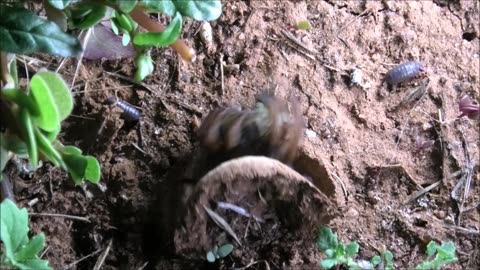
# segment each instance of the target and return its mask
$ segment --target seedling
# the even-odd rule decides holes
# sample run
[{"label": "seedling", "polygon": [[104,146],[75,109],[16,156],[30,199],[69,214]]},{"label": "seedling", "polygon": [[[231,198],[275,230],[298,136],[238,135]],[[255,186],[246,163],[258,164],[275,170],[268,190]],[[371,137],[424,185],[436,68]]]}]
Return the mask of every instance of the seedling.
[{"label": "seedling", "polygon": [[[354,258],[357,254],[360,246],[355,242],[351,242],[346,245],[338,242],[337,237],[328,226],[322,226],[319,231],[317,243],[322,251],[326,253],[327,258],[320,262],[321,267],[325,269],[330,269],[336,265],[342,264],[346,265],[349,269],[377,269],[392,270],[394,269],[393,260],[393,255],[390,251],[386,250],[379,256],[374,256],[370,261],[358,260],[354,260]],[[455,255],[455,245],[451,242],[444,243],[439,247],[435,241],[431,241],[427,247],[427,260],[431,259],[435,254],[437,256],[432,260],[423,262],[414,269],[419,270],[438,270],[440,267],[458,260]]]},{"label": "seedling", "polygon": [[208,262],[213,263],[217,260],[223,258],[224,258],[230,254],[233,250],[233,245],[231,244],[225,244],[219,248],[216,246],[212,249],[214,250],[209,251],[206,256]]},{"label": "seedling", "polygon": [[[415,268],[417,270],[435,270],[440,269],[441,266],[458,261],[458,260],[455,254],[456,249],[454,245],[451,241],[443,243],[439,246],[435,241],[431,241],[427,246],[427,256],[426,260]],[[434,255],[435,255],[435,259],[431,260]]]},{"label": "seedling", "polygon": [[45,237],[43,233],[35,236],[29,239],[28,234],[28,215],[26,209],[19,209],[10,199],[5,199],[0,205],[1,210],[0,221],[0,239],[3,244],[3,248],[0,251],[0,269],[11,269],[12,267],[18,269],[38,269],[47,270],[52,268],[48,266],[48,261],[40,259],[37,254],[45,248]]},{"label": "seedling", "polygon": [[354,242],[351,242],[346,245],[338,242],[337,237],[329,227],[322,226],[319,231],[317,243],[322,251],[326,253],[327,259],[322,260],[320,264],[322,268],[326,269],[330,269],[338,264],[346,264],[350,268],[359,268],[359,265],[355,262],[353,258],[358,253],[359,247],[358,243]]}]

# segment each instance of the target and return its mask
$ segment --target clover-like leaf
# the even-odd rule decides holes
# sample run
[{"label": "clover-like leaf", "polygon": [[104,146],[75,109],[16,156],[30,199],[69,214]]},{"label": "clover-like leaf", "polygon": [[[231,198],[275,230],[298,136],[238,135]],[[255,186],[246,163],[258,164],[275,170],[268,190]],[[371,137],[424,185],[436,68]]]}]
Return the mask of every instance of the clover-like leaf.
[{"label": "clover-like leaf", "polygon": [[140,46],[167,46],[173,43],[179,36],[181,31],[182,25],[182,17],[180,13],[176,13],[175,17],[172,20],[168,26],[161,32],[151,32],[136,34],[133,41],[135,45]]},{"label": "clover-like leaf", "polygon": [[50,90],[49,83],[46,79],[41,76],[36,76],[36,75],[32,77],[30,84],[30,93],[34,101],[37,105],[39,109],[39,115],[32,115],[32,118],[36,126],[37,126],[46,131],[53,131],[57,129],[60,124],[59,114],[56,107],[55,103],[54,98]]},{"label": "clover-like leaf", "polygon": [[42,19],[31,11],[18,7],[13,7],[2,5],[0,11],[0,16],[3,20],[0,20],[0,50],[17,54],[29,54],[37,52],[47,53],[66,57],[78,55],[82,52],[82,48],[80,42],[75,38],[63,32],[57,24]]},{"label": "clover-like leaf", "polygon": [[213,252],[211,251],[210,250],[207,254],[207,261],[212,263],[215,262],[216,258]]},{"label": "clover-like leaf", "polygon": [[166,15],[172,16],[176,14],[177,10],[174,4],[171,0],[165,0],[161,1],[155,0],[143,0],[138,4],[140,5],[144,8],[150,11],[153,11],[168,14]]},{"label": "clover-like leaf", "polygon": [[215,20],[219,18],[222,12],[222,5],[220,0],[192,0],[188,1],[182,0],[172,0],[176,8],[183,16],[187,16],[200,21],[208,21]]},{"label": "clover-like leaf", "polygon": [[218,255],[223,258],[224,257],[228,256],[233,250],[233,248],[234,248],[232,244],[226,244],[221,247],[220,247],[218,251]]},{"label": "clover-like leaf", "polygon": [[101,172],[100,165],[97,159],[92,156],[86,156],[87,163],[87,167],[86,167],[84,176],[89,182],[94,183],[98,183],[100,179],[101,175]]},{"label": "clover-like leaf", "polygon": [[39,77],[45,81],[49,91],[53,98],[54,104],[56,108],[58,113],[59,121],[62,121],[68,117],[71,113],[73,109],[73,99],[71,93],[64,80],[56,73],[48,71],[43,71],[36,73],[34,77]]}]

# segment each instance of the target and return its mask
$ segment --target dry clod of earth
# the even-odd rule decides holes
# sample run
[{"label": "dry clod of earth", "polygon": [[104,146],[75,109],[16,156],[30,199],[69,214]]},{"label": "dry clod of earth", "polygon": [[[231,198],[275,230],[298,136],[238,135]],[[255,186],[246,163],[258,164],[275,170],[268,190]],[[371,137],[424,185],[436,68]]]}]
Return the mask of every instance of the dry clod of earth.
[{"label": "dry clod of earth", "polygon": [[[335,215],[336,210],[331,200],[308,180],[291,168],[276,160],[267,157],[251,156],[247,156],[225,162],[209,172],[197,183],[187,201],[186,205],[187,209],[182,224],[175,232],[175,252],[186,257],[200,259],[216,245],[220,246],[232,240],[208,217],[205,207],[213,209],[222,215],[236,233],[241,235],[242,247],[234,245],[241,250],[235,254],[234,259],[246,264],[251,259],[261,259],[265,256],[271,256],[271,262],[280,265],[287,263],[294,255],[289,251],[291,245],[314,241],[314,232],[318,225],[327,224]],[[218,201],[224,201],[244,207],[254,216],[265,220],[265,222],[254,224],[256,221],[215,206]],[[275,253],[268,254],[267,250],[273,250],[281,249],[285,256],[277,257]],[[274,247],[275,243],[283,243],[278,247]],[[270,233],[275,235],[271,237]]]}]

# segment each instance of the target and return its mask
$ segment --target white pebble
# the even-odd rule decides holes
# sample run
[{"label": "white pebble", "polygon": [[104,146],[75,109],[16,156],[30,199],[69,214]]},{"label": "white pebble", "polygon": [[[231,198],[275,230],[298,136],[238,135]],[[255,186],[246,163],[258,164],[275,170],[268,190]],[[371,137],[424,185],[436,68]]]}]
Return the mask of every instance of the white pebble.
[{"label": "white pebble", "polygon": [[306,133],[305,131],[307,138],[312,139],[316,138],[317,134],[312,130],[308,129],[306,129]]}]

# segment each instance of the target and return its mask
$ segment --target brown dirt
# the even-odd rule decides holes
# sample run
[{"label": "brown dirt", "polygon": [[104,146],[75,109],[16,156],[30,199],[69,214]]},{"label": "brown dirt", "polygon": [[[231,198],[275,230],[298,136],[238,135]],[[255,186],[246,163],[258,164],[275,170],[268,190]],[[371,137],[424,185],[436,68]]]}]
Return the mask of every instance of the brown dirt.
[{"label": "brown dirt", "polygon": [[[291,92],[299,96],[307,126],[317,137],[305,139],[294,167],[313,181],[337,205],[339,213],[329,225],[336,231],[341,241],[357,241],[360,245],[360,258],[370,258],[384,247],[393,252],[397,268],[410,268],[424,258],[425,245],[431,240],[443,241],[452,240],[457,248],[459,262],[448,269],[475,269],[480,266],[479,237],[480,208],[479,123],[464,118],[458,119],[458,100],[466,93],[478,100],[480,79],[479,4],[475,1],[225,1],[222,18],[213,23],[215,45],[209,53],[194,34],[200,23],[186,21],[184,39],[198,51],[198,60],[192,64],[182,63],[171,49],[154,49],[155,73],[144,81],[148,89],[106,73],[115,72],[125,76],[133,76],[133,60],[84,62],[76,81],[74,114],[64,124],[61,139],[65,144],[72,144],[97,157],[103,166],[101,186],[89,185],[73,186],[65,173],[47,164],[35,173],[33,181],[16,180],[15,191],[19,204],[25,207],[33,198],[40,200],[27,211],[38,213],[55,213],[87,217],[90,222],[54,217],[31,217],[32,231],[46,233],[48,247],[44,255],[55,269],[92,269],[100,254],[76,261],[97,251],[102,252],[112,239],[112,246],[102,269],[138,269],[147,263],[146,269],[187,269],[240,267],[251,259],[286,262],[282,265],[269,264],[270,269],[286,268],[290,265],[315,265],[322,257],[311,238],[298,239],[281,230],[258,235],[267,242],[278,238],[292,243],[288,253],[285,242],[273,245],[268,253],[249,253],[236,246],[233,257],[212,266],[204,260],[185,259],[187,254],[174,254],[172,225],[178,224],[180,217],[169,220],[164,216],[175,216],[177,208],[164,209],[166,205],[180,204],[194,183],[179,185],[185,167],[189,165],[196,141],[194,134],[197,121],[220,104],[253,104],[256,93],[279,84],[277,95],[287,97]],[[426,66],[425,74],[390,91],[382,82],[383,76],[392,66],[407,60],[418,60]],[[121,112],[104,104],[105,98],[115,95],[141,108],[143,115],[141,123],[129,128],[120,117]],[[461,205],[451,199],[451,193],[460,178],[452,174],[465,167],[467,147],[474,174],[468,198]],[[286,29],[316,52],[316,61],[290,47],[280,30]],[[417,103],[399,106],[405,96],[424,80],[425,76],[430,80],[426,95]],[[371,87],[366,90],[349,85],[348,73],[355,68],[360,68]],[[432,148],[419,152],[415,145],[415,128],[426,139],[436,140]],[[223,91],[221,85],[219,62],[221,58],[228,64],[239,64],[239,70],[225,73]],[[438,181],[443,183],[415,201],[404,203],[415,192]],[[75,70],[75,61],[69,60],[61,73],[70,84]],[[308,31],[293,30],[292,25],[307,18],[314,27]],[[53,58],[48,68],[54,70],[61,60]],[[438,121],[439,110],[447,123],[440,128]],[[266,269],[265,264],[258,263],[250,269]]]}]

